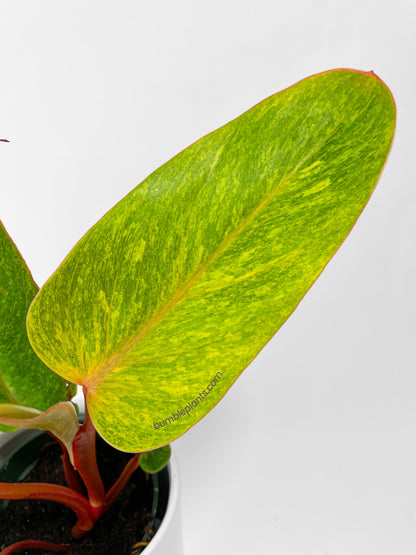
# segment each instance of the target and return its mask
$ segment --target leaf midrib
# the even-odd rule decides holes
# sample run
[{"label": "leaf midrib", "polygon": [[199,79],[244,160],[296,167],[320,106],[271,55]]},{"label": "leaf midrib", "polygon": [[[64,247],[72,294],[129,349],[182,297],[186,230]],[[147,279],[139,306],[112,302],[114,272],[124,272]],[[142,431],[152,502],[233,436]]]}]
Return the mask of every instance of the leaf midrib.
[{"label": "leaf midrib", "polygon": [[163,318],[185,295],[192,286],[209,267],[228,247],[244,230],[273,198],[277,195],[279,191],[314,154],[321,148],[324,143],[330,139],[344,120],[340,120],[335,126],[295,167],[291,172],[278,183],[274,189],[267,194],[263,200],[217,248],[210,257],[193,275],[184,285],[181,289],[178,289],[159,311],[153,315],[145,326],[128,340],[106,363],[97,368],[94,373],[89,375],[83,383],[79,384],[84,387],[86,393],[92,393],[101,380],[107,375],[118,365],[119,361],[141,341],[143,337],[153,329]]}]

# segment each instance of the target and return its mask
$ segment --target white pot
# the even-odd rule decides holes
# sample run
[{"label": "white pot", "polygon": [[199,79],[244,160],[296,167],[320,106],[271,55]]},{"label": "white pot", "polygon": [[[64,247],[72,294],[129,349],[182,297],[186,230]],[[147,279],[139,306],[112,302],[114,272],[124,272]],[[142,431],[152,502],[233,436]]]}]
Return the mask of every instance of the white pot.
[{"label": "white pot", "polygon": [[168,501],[166,513],[158,530],[149,544],[143,552],[143,555],[183,555],[181,512],[180,501],[180,484],[176,459],[172,456],[169,463],[168,468],[170,485]]},{"label": "white pot", "polygon": [[[159,527],[148,546],[142,551],[143,555],[184,555],[183,549],[181,516],[180,497],[180,485],[177,464],[173,455],[168,465],[168,484],[164,485],[169,489],[166,510]],[[0,466],[29,439],[43,433],[35,430],[20,430],[16,432],[8,433],[0,432]]]}]

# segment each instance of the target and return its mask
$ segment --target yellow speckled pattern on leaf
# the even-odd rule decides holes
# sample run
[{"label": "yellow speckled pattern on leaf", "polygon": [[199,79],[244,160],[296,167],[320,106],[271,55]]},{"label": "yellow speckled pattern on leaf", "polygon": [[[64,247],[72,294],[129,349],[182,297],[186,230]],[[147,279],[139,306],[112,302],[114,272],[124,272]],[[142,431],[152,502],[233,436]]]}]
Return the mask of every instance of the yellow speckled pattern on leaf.
[{"label": "yellow speckled pattern on leaf", "polygon": [[313,76],[267,99],[223,127],[196,142],[153,173],[100,220],[76,246],[33,301],[28,320],[29,338],[40,357],[57,373],[85,387],[91,417],[100,434],[121,451],[144,451],[169,443],[195,424],[219,401],[247,365],[287,319],[347,235],[371,195],[390,148],[395,126],[395,106],[390,92],[374,74],[347,70],[337,70]]}]

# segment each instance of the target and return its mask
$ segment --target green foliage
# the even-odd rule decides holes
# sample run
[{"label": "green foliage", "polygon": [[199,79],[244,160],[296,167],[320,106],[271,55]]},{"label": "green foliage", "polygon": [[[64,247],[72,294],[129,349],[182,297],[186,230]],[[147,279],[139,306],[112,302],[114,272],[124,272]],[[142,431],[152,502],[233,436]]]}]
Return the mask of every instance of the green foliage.
[{"label": "green foliage", "polygon": [[[29,306],[38,290],[20,254],[0,222],[0,403],[24,405],[41,410],[45,410],[55,403],[70,399],[75,392],[75,385],[67,387],[66,381],[55,374],[37,357],[28,340],[26,328],[26,317]],[[0,429],[11,429],[0,427]]]},{"label": "green foliage", "polygon": [[146,472],[151,473],[155,473],[160,471],[166,466],[169,461],[171,454],[171,449],[169,445],[167,445],[151,451],[146,452],[140,455],[140,467]]},{"label": "green foliage", "polygon": [[110,211],[86,234],[38,294],[28,314],[28,329],[31,342],[41,359],[61,376],[84,387],[91,417],[99,433],[119,450],[144,451],[169,443],[201,419],[223,396],[244,369],[290,315],[345,238],[370,197],[389,152],[395,126],[395,106],[387,87],[373,74],[343,69],[313,76],[269,98],[220,129],[204,137],[157,170]]}]

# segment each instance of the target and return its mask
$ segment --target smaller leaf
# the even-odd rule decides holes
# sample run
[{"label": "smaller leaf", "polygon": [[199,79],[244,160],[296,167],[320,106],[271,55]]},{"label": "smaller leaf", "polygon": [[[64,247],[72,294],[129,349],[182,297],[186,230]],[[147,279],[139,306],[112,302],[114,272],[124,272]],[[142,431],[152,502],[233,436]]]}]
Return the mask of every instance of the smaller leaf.
[{"label": "smaller leaf", "polygon": [[161,447],[154,450],[143,453],[140,456],[140,467],[146,472],[151,473],[155,473],[160,471],[166,466],[169,461],[171,454],[171,450],[170,445],[166,445]]},{"label": "smaller leaf", "polygon": [[13,426],[21,428],[38,429],[50,432],[59,440],[63,443],[67,450],[72,464],[73,464],[73,457],[72,444],[76,434],[79,430],[79,425],[75,408],[71,402],[61,402],[42,412],[36,409],[12,404],[0,404],[0,423],[9,426]]}]

